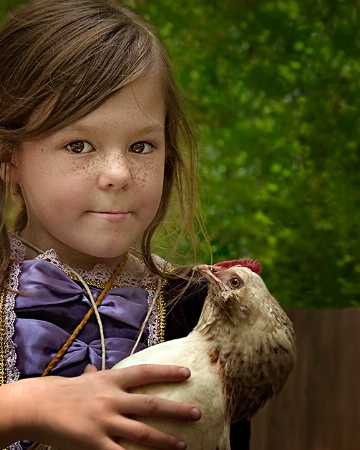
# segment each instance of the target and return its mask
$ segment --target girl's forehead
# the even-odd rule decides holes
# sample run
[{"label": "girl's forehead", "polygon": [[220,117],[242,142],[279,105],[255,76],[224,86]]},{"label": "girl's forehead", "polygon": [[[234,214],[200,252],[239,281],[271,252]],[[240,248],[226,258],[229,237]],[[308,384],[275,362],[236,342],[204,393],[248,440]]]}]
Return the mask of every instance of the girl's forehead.
[{"label": "girl's forehead", "polygon": [[[131,108],[134,112],[134,106],[146,116],[149,116],[149,108],[153,111],[159,108],[161,116],[166,114],[166,90],[164,77],[160,70],[157,70],[152,70],[148,73],[138,78],[128,82],[126,85],[109,92],[105,98],[97,102],[93,97],[83,98],[83,103],[82,107],[68,114],[59,114],[59,121],[53,120],[58,114],[59,95],[52,94],[32,112],[27,122],[31,129],[35,130],[40,127],[46,122],[50,122],[52,126],[47,131],[56,131],[78,122],[86,121],[86,118],[99,110],[104,111],[109,109],[122,108]],[[69,88],[74,91],[73,102],[77,101],[75,88]],[[162,124],[165,119],[165,115],[161,120]]]},{"label": "girl's forehead", "polygon": [[145,76],[131,83],[114,93],[105,101],[96,108],[74,123],[87,124],[85,123],[97,121],[100,123],[106,123],[106,119],[111,117],[120,122],[126,121],[130,124],[134,122],[139,122],[139,125],[144,126],[149,129],[164,128],[165,118],[165,104],[162,86],[156,76]]}]

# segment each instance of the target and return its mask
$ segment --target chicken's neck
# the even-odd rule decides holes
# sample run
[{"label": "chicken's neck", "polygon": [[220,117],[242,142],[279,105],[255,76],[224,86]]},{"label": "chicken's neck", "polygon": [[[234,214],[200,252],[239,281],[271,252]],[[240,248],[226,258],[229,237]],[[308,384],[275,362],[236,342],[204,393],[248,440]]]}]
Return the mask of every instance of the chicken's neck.
[{"label": "chicken's neck", "polygon": [[233,404],[239,404],[243,399],[243,392],[238,389],[234,389],[234,374],[236,379],[241,379],[236,372],[242,367],[239,367],[239,354],[234,348],[237,338],[235,334],[239,334],[239,330],[229,323],[229,316],[219,309],[219,305],[206,301],[205,303],[197,325],[189,336],[192,336],[202,343],[202,351],[207,354],[210,366],[217,371],[219,381],[221,382],[227,414],[226,416],[231,418],[238,414],[233,409]]},{"label": "chicken's neck", "polygon": [[231,336],[234,331],[234,328],[231,324],[228,316],[224,311],[220,310],[218,306],[211,302],[205,301],[198,323],[192,332],[199,335],[206,345],[209,356],[214,353],[220,358],[227,358],[233,346]]},{"label": "chicken's neck", "polygon": [[197,324],[194,329],[204,335],[216,333],[216,328],[223,325],[220,315],[217,308],[215,308],[213,304],[207,301],[204,304],[204,305]]}]

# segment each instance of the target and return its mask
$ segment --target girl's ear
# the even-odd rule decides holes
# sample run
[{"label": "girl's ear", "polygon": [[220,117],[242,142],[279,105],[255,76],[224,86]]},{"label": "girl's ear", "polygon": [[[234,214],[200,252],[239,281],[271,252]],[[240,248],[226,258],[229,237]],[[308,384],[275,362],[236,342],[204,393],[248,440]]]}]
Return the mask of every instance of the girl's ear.
[{"label": "girl's ear", "polygon": [[10,162],[1,162],[0,165],[0,179],[2,179],[4,183],[13,184],[18,184],[19,182],[19,174],[16,165]]}]

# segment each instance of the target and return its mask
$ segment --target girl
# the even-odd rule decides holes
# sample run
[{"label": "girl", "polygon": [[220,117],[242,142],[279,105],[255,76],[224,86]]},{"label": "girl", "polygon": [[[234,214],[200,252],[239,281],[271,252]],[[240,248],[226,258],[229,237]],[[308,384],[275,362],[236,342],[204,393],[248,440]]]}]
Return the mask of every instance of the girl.
[{"label": "girl", "polygon": [[[10,188],[20,199],[21,207],[13,234],[9,235],[2,220],[0,264],[2,286],[0,300],[0,448],[27,449],[33,440],[64,449],[115,450],[121,448],[115,441],[119,436],[160,449],[184,449],[187,445],[179,437],[167,435],[132,419],[132,415],[172,416],[181,420],[199,420],[202,414],[195,406],[129,393],[132,387],[159,382],[182,382],[190,376],[188,368],[152,365],[104,372],[132,352],[161,341],[186,335],[196,323],[204,296],[203,289],[188,290],[180,301],[166,314],[166,304],[184,291],[181,281],[163,260],[151,255],[151,243],[155,230],[164,220],[173,190],[177,193],[183,214],[183,234],[187,229],[192,237],[191,219],[194,210],[195,146],[180,107],[167,56],[152,27],[134,12],[112,0],[33,0],[13,12],[0,30],[0,148],[2,205]],[[187,156],[180,152],[180,139],[186,144]]]}]

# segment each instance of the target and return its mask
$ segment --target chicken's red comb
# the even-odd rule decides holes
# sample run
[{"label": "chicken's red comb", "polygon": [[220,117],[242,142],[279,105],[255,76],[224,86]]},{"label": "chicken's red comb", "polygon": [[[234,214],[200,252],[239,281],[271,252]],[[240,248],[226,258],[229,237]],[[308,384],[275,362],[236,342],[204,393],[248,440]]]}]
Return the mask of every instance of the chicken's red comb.
[{"label": "chicken's red comb", "polygon": [[249,268],[251,270],[259,275],[261,274],[262,269],[261,265],[257,260],[253,260],[248,258],[245,259],[235,260],[218,263],[213,266],[214,267],[220,267],[225,269],[236,266],[240,266]]}]

